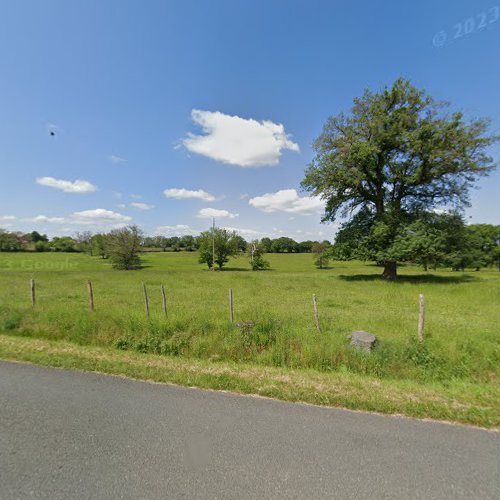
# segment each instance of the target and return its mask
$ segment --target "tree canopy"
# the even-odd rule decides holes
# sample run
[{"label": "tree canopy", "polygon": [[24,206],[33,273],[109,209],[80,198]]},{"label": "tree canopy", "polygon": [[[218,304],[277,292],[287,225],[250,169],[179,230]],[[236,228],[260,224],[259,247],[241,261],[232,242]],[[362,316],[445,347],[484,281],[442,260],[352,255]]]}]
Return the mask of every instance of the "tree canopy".
[{"label": "tree canopy", "polygon": [[[212,228],[209,230],[201,233],[198,238],[199,250],[199,263],[206,263],[209,268],[213,268],[216,264],[220,270],[228,261],[230,257],[237,255],[240,251],[239,246],[241,242],[236,232],[227,230],[223,228]],[[215,255],[215,264],[214,261],[214,253]]]},{"label": "tree canopy", "polygon": [[141,258],[140,258],[142,234],[141,230],[136,225],[113,230],[106,236],[106,248],[111,260],[112,265],[115,269],[126,270],[133,270],[141,268]]},{"label": "tree canopy", "polygon": [[333,221],[340,215],[351,219],[361,212],[376,245],[370,258],[379,260],[385,264],[383,277],[396,278],[396,262],[390,250],[403,226],[418,219],[422,213],[428,213],[439,207],[452,207],[458,211],[469,203],[469,189],[480,177],[489,173],[495,166],[493,160],[487,153],[487,148],[499,138],[488,135],[489,119],[466,120],[460,111],[448,112],[449,105],[435,100],[424,91],[416,88],[408,80],[398,79],[392,86],[376,93],[366,90],[360,98],[356,98],[349,114],[342,113],[329,118],[314,145],[316,155],[306,172],[302,186],[311,193],[322,197],[327,202],[322,221]]}]

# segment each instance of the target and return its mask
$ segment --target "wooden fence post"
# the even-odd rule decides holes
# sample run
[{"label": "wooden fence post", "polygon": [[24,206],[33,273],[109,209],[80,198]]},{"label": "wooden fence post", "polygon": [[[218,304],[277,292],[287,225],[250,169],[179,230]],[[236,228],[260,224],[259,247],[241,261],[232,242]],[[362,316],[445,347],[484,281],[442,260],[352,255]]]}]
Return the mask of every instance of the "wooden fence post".
[{"label": "wooden fence post", "polygon": [[230,317],[230,321],[232,324],[234,320],[233,313],[233,299],[232,288],[230,288],[229,291],[229,301]]},{"label": "wooden fence post", "polygon": [[89,305],[90,311],[93,312],[94,310],[94,300],[93,289],[92,284],[90,280],[88,280],[87,287],[88,291]]},{"label": "wooden fence post", "polygon": [[418,329],[418,333],[419,341],[423,342],[424,338],[424,334],[425,314],[425,298],[423,294],[419,294],[419,314]]},{"label": "wooden fence post", "polygon": [[165,293],[164,286],[162,283],[161,287],[162,301],[163,306],[163,310],[165,318],[167,318],[167,306]]},{"label": "wooden fence post", "polygon": [[313,303],[315,318],[316,325],[318,332],[321,332],[319,320],[318,310],[317,307],[316,296],[317,295],[313,294]]},{"label": "wooden fence post", "polygon": [[146,286],[143,282],[143,290],[145,305],[145,311],[148,317],[149,317],[149,304],[147,292]]},{"label": "wooden fence post", "polygon": [[33,308],[35,305],[35,281],[36,280],[32,279],[30,281],[31,303]]}]

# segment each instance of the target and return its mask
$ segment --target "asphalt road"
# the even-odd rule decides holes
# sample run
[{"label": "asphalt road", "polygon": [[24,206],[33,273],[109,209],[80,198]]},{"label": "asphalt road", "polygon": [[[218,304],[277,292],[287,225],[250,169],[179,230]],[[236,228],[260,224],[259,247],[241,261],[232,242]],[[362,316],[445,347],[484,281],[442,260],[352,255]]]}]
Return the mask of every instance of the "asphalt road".
[{"label": "asphalt road", "polygon": [[0,498],[48,498],[52,499],[89,498],[362,498],[500,498],[500,434],[471,428],[304,405],[130,380],[109,376],[59,370],[0,361]]}]

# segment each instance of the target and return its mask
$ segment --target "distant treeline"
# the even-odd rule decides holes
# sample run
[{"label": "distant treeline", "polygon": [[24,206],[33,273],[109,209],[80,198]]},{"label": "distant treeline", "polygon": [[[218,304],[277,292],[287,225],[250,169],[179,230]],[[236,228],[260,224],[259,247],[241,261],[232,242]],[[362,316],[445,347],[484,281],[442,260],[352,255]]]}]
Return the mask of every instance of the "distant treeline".
[{"label": "distant treeline", "polygon": [[[153,237],[144,237],[143,244],[144,248],[160,249],[164,251],[182,251],[180,250],[193,251],[198,250],[200,243],[200,237],[188,236],[172,237],[157,236]],[[262,238],[259,242],[263,252],[268,253],[311,253],[313,248],[317,241],[308,241],[298,242],[288,237],[281,237],[276,239],[266,238]],[[245,252],[249,244],[242,236],[237,234],[238,246],[241,251]],[[330,242],[325,241],[324,243],[330,244]]]},{"label": "distant treeline", "polygon": [[[49,251],[62,252],[83,252],[93,255],[101,256],[106,253],[105,247],[108,235],[104,233],[93,234],[89,232],[78,233],[74,236],[63,236],[50,239],[44,234],[34,231],[29,233],[11,232],[0,229],[0,251],[14,252],[19,251],[28,251],[45,252]],[[188,251],[198,251],[200,244],[200,237],[189,235],[171,237],[161,236],[146,236],[141,239],[141,246],[144,251],[152,250],[169,252]],[[311,253],[314,245],[320,243],[316,241],[307,241],[299,242],[287,237],[281,237],[276,239],[262,238],[259,242],[264,253]],[[238,247],[242,252],[247,251],[248,243],[242,236],[236,235]],[[330,245],[329,241],[324,241],[325,244]]]},{"label": "distant treeline", "polygon": [[[407,262],[421,265],[425,270],[446,267],[456,270],[477,269],[496,266],[500,271],[500,226],[488,224],[465,225],[462,217],[456,214],[442,214],[426,213],[418,219],[402,225],[391,248],[391,258],[399,262]],[[324,267],[329,260],[349,260],[353,259],[382,261],[382,253],[378,259],[377,249],[385,235],[383,231],[374,231],[377,227],[366,213],[359,212],[352,221],[343,225],[337,234],[333,245],[328,241],[308,241],[298,242],[289,237],[265,238],[248,242],[239,234],[232,232],[230,248],[228,255],[250,253],[254,254],[257,248],[259,254],[270,253],[311,253],[316,254],[318,267]],[[71,252],[83,252],[104,258],[112,256],[110,249],[126,246],[118,237],[117,231],[93,234],[88,231],[69,236],[50,238],[35,231],[29,233],[11,232],[0,229],[0,251]],[[208,232],[195,236],[189,235],[168,237],[164,236],[145,236],[135,227],[133,242],[134,252],[147,251],[177,252],[182,251],[202,251]]]}]

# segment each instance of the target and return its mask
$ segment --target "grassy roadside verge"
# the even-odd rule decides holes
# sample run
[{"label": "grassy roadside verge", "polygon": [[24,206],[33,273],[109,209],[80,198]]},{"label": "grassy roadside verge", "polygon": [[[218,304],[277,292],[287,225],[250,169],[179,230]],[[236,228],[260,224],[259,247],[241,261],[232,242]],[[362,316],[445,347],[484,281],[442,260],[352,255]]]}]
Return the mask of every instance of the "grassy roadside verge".
[{"label": "grassy roadside verge", "polygon": [[290,370],[278,368],[204,361],[119,351],[109,348],[82,346],[66,342],[26,338],[0,334],[0,359],[30,362],[45,366],[100,372],[145,380],[171,383],[208,389],[225,390],[243,394],[252,394],[290,401],[299,401],[316,404],[415,417],[459,422],[489,428],[500,428],[500,389],[494,384],[473,384],[461,381],[445,384],[432,384],[420,385],[415,382],[383,380],[352,374],[335,372],[326,374],[305,370]]}]

